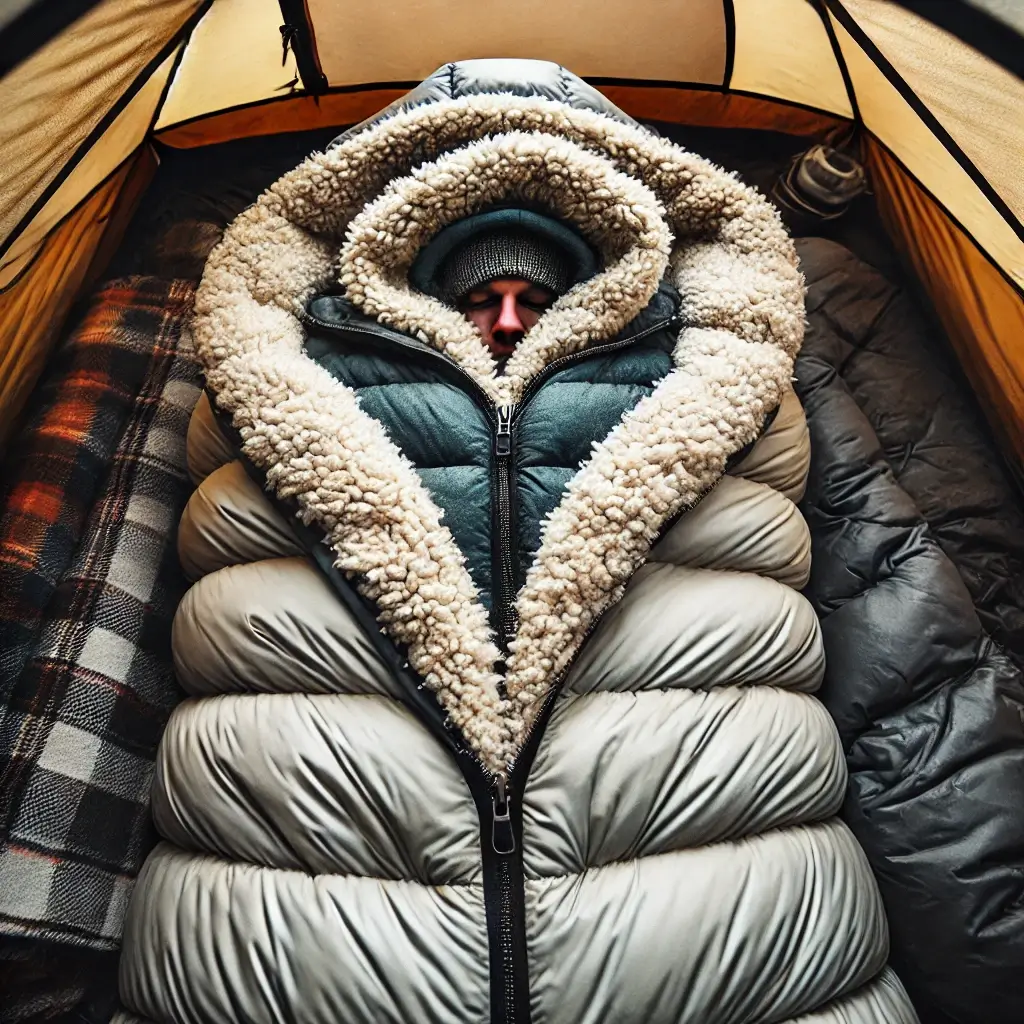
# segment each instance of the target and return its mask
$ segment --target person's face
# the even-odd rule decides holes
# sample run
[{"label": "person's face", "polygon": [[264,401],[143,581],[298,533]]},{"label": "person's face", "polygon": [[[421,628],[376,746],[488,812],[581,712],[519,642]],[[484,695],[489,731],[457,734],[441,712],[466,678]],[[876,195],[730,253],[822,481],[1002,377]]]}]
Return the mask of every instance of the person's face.
[{"label": "person's face", "polygon": [[469,321],[475,324],[488,347],[495,356],[502,359],[510,356],[527,331],[531,329],[555,298],[548,289],[523,280],[499,279],[485,284],[473,290],[460,302],[459,307]]}]

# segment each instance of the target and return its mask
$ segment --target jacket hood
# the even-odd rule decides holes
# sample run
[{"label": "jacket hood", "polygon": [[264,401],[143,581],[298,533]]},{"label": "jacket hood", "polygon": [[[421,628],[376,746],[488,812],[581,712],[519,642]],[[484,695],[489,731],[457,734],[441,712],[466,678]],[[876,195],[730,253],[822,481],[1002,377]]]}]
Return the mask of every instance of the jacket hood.
[{"label": "jacket hood", "polygon": [[596,89],[560,65],[540,60],[490,58],[447,63],[436,70],[421,83],[380,111],[344,132],[333,140],[330,148],[390,117],[426,104],[481,95],[503,95],[511,97],[549,99],[579,110],[591,110],[632,126],[639,125]]},{"label": "jacket hood", "polygon": [[[787,388],[803,332],[803,288],[793,247],[770,203],[731,174],[637,126],[577,78],[551,64],[483,61],[446,66],[406,97],[281,178],[233,223],[211,256],[197,297],[196,338],[210,388],[242,437],[244,451],[279,497],[296,500],[303,519],[321,526],[341,568],[379,611],[379,620],[487,768],[500,773],[521,748],[539,709],[604,611],[617,600],[664,527],[714,485],[730,456],[752,442]],[[502,659],[461,554],[416,473],[379,424],[360,410],[353,393],[305,355],[301,312],[312,296],[343,284],[348,301],[372,318],[429,344],[459,363],[497,404],[515,404],[530,380],[554,359],[615,337],[647,307],[666,273],[679,292],[682,323],[671,372],[594,448],[544,525],[540,548],[516,602],[520,622],[500,689]],[[477,330],[456,311],[410,287],[408,271],[423,245],[449,224],[508,200],[543,208],[575,226],[601,255],[604,269],[560,297],[526,336],[499,376]]]}]

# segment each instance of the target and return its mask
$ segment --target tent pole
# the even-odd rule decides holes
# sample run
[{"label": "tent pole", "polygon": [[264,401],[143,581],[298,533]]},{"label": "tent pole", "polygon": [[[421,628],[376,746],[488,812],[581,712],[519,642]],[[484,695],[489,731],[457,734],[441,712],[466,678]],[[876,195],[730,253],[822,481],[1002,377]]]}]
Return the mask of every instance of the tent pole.
[{"label": "tent pole", "polygon": [[328,87],[328,81],[321,68],[311,21],[305,0],[278,0],[284,22],[281,28],[286,54],[289,47],[295,57],[299,76],[305,91],[315,96],[323,93]]}]

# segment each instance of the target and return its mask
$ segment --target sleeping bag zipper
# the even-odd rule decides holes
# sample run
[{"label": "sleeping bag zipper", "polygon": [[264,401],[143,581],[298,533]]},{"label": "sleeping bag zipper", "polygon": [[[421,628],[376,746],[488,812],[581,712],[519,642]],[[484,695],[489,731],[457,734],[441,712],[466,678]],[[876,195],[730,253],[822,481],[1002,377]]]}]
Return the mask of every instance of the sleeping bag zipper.
[{"label": "sleeping bag zipper", "polygon": [[[524,788],[540,740],[569,667],[565,668],[545,697],[526,744],[506,774],[495,775],[483,768],[459,733],[447,727],[440,706],[411,679],[410,696],[425,722],[453,753],[474,798],[480,820],[486,914],[491,961],[491,1024],[529,1024],[530,1016],[526,950],[521,807],[513,795]],[[334,324],[304,312],[301,318],[309,325],[333,332],[372,336],[423,357],[439,360],[466,385],[465,389],[485,413],[491,426],[495,467],[495,506],[492,524],[496,539],[495,614],[503,650],[519,628],[514,605],[519,579],[518,553],[514,538],[515,461],[515,429],[519,419],[542,385],[555,373],[578,361],[618,350],[660,330],[681,324],[679,316],[671,317],[629,337],[567,355],[551,363],[528,384],[518,404],[496,405],[478,382],[455,361],[425,345],[388,330],[367,325]],[[584,643],[596,627],[596,622],[585,632]]]}]

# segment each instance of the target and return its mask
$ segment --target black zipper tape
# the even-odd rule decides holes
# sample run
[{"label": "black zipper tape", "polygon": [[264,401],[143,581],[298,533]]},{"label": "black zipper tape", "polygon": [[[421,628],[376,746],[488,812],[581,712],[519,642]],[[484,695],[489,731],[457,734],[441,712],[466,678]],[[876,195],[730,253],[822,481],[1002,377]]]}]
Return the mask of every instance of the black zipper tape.
[{"label": "black zipper tape", "polygon": [[484,898],[490,962],[491,1024],[529,1024],[529,992],[526,956],[521,854],[522,814],[505,781],[492,775],[480,763],[460,733],[448,726],[446,713],[432,693],[425,689],[409,666],[404,652],[381,631],[371,602],[363,598],[336,567],[321,530],[305,525],[297,518],[297,504],[266,490],[265,475],[243,454],[240,436],[209,394],[217,425],[233,446],[243,467],[289,524],[298,540],[345,606],[351,611],[392,673],[402,683],[403,702],[453,757],[465,780],[476,807],[480,829]]},{"label": "black zipper tape", "polygon": [[519,564],[515,508],[515,460],[511,420],[515,406],[501,405],[495,407],[496,417],[493,429],[494,439],[494,456],[492,518],[492,561],[493,599],[497,630],[502,649],[506,652],[518,629],[518,618],[514,604],[519,585],[520,568]]}]

